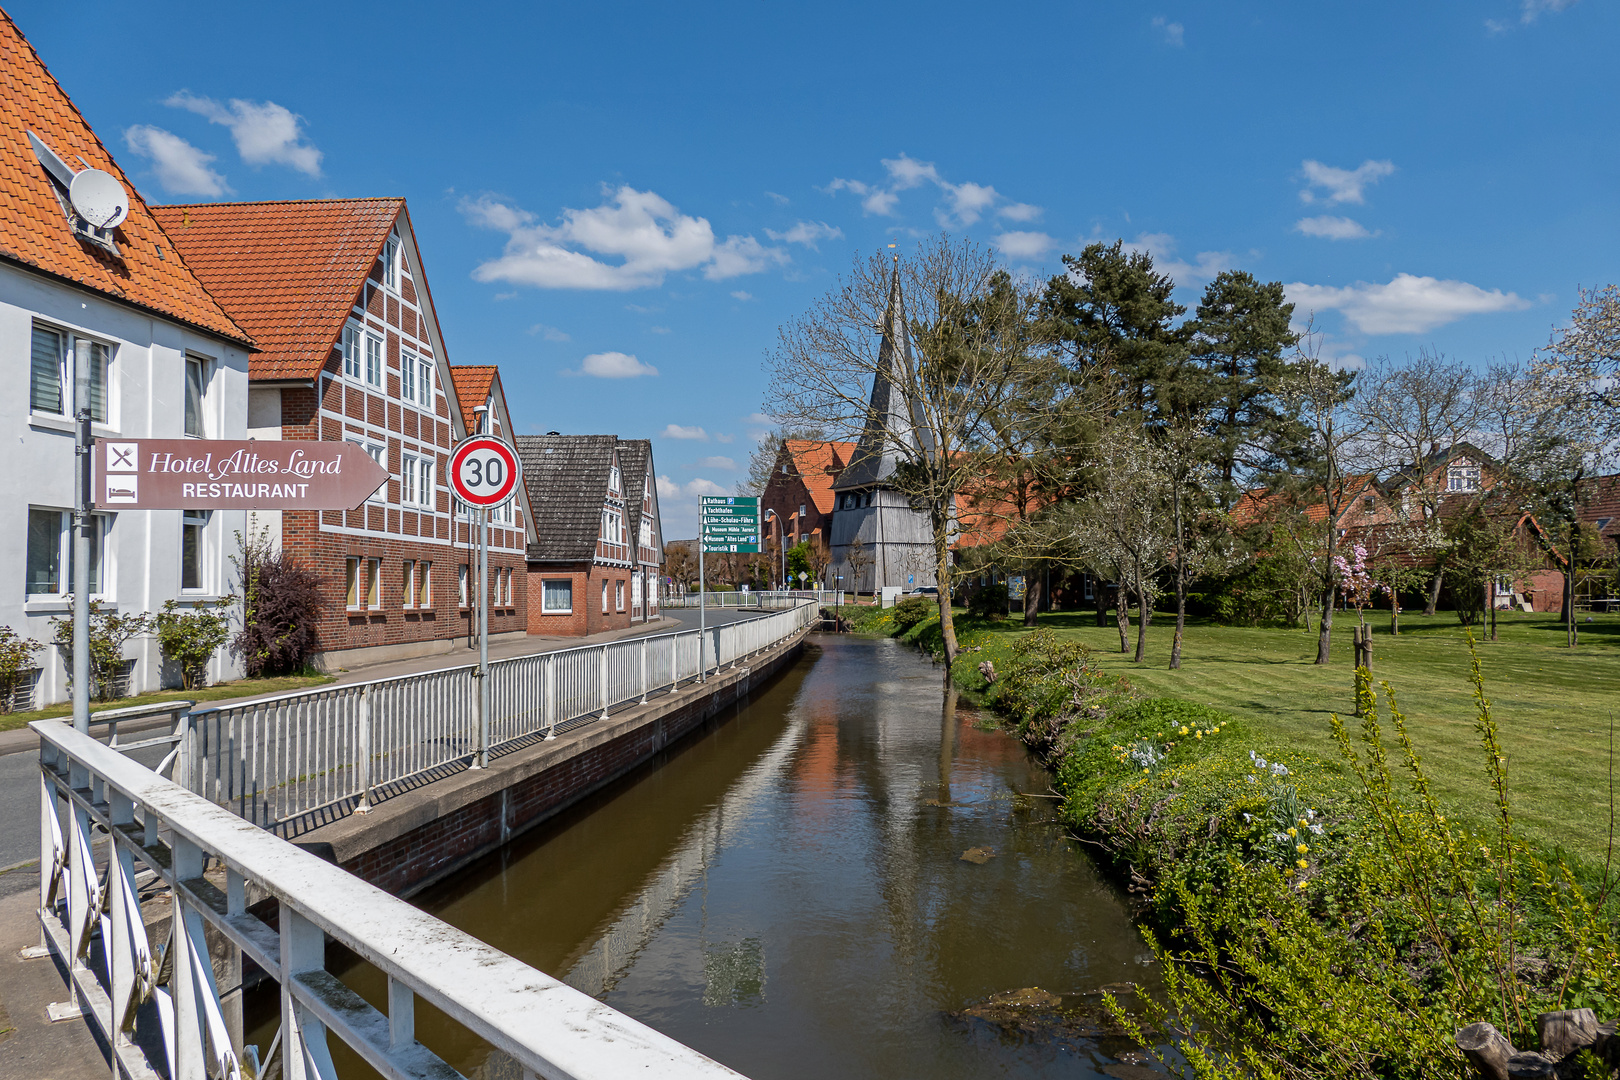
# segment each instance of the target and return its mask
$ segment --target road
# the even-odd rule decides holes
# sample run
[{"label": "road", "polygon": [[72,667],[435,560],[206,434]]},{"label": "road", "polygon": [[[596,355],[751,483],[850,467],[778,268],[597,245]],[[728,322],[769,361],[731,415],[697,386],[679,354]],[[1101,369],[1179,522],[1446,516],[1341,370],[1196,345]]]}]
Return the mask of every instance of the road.
[{"label": "road", "polygon": [[[0,820],[7,825],[0,833],[0,898],[33,884],[38,880],[33,874],[3,871],[39,859],[39,793],[37,745],[25,746],[0,755]],[[698,609],[670,608],[661,613],[680,623],[675,628],[666,623],[654,630],[654,635],[698,628]],[[706,612],[708,625],[713,626],[759,616],[759,610],[711,609]],[[419,662],[421,671],[466,664],[466,658],[458,654],[454,658],[443,656],[425,658]],[[154,747],[131,755],[133,759],[149,767],[157,765],[167,751],[168,747]],[[374,677],[364,670],[349,673],[342,681]],[[577,643],[559,642],[553,648],[573,648]]]}]

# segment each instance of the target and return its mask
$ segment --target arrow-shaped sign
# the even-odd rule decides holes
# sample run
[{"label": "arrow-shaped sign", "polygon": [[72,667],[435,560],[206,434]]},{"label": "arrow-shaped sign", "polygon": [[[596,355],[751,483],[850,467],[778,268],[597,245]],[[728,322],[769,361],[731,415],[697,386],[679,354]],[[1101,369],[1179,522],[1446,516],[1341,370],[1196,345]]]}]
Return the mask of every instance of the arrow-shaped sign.
[{"label": "arrow-shaped sign", "polygon": [[389,479],[389,472],[358,445],[346,442],[171,439],[100,440],[95,445],[94,505],[103,509],[355,509]]}]

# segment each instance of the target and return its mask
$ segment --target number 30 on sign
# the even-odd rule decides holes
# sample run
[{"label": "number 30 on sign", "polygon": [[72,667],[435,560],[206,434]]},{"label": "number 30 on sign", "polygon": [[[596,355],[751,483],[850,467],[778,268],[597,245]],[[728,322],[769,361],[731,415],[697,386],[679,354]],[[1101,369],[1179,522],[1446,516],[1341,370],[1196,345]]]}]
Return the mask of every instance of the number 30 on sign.
[{"label": "number 30 on sign", "polygon": [[510,498],[521,476],[521,468],[516,451],[505,441],[494,436],[480,435],[466,438],[453,449],[450,459],[447,479],[455,495],[464,503],[472,507],[485,508],[496,506]]}]

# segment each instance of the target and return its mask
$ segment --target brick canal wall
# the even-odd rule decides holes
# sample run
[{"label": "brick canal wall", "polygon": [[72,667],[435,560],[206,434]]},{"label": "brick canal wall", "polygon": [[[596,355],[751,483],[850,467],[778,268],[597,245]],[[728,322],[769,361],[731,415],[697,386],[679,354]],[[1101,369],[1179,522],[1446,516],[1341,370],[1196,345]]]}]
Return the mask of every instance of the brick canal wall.
[{"label": "brick canal wall", "polygon": [[714,717],[746,700],[751,692],[793,661],[804,645],[802,633],[769,653],[642,705],[493,759],[488,769],[459,772],[380,802],[369,814],[354,814],[300,836],[300,844],[330,843],[338,865],[396,895],[408,895],[442,879],[640,765]]}]

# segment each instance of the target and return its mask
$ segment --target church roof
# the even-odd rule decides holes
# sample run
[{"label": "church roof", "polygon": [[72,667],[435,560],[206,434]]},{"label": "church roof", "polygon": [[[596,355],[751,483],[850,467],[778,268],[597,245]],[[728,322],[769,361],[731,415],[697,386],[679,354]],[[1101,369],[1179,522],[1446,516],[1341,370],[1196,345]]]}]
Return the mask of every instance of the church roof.
[{"label": "church roof", "polygon": [[847,467],[833,484],[834,492],[869,487],[891,479],[902,459],[898,448],[909,444],[927,452],[933,444],[916,402],[909,399],[906,389],[917,370],[905,313],[898,266],[896,262],[883,323],[883,332],[863,431]]}]

